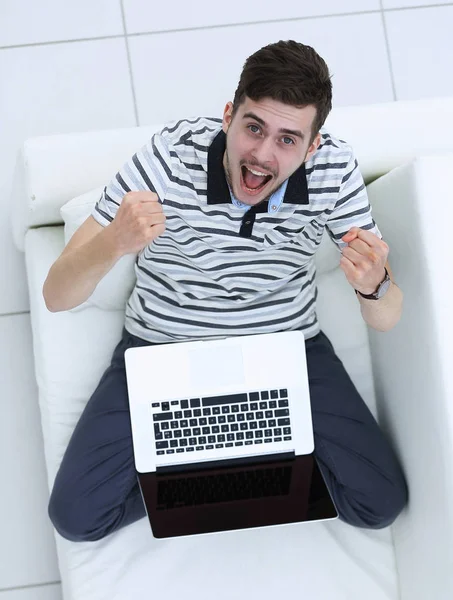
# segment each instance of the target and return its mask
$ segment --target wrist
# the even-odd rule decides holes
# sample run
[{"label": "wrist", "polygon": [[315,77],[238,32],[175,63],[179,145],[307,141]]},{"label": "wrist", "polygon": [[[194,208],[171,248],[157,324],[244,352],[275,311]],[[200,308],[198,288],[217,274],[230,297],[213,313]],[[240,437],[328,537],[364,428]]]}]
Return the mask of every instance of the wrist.
[{"label": "wrist", "polygon": [[120,258],[125,254],[122,250],[118,242],[115,229],[112,222],[103,229],[100,234],[103,239],[103,244],[107,255],[112,259],[116,261]]},{"label": "wrist", "polygon": [[355,288],[355,291],[366,295],[375,294],[378,290],[380,286],[384,281],[387,276],[387,270],[383,267],[382,274],[382,275],[377,284],[372,288],[368,287],[369,288]]}]

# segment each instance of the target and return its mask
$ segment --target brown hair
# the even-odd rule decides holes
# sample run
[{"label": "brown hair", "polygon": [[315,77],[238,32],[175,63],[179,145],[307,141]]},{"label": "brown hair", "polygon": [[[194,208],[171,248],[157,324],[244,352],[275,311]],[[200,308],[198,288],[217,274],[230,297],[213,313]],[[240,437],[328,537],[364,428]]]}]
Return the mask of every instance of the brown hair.
[{"label": "brown hair", "polygon": [[235,94],[233,104],[233,116],[240,105],[244,102],[246,97],[254,101],[258,101],[264,98],[270,98],[300,108],[310,105],[316,106],[316,116],[313,123],[311,144],[324,123],[332,107],[332,85],[328,68],[323,58],[319,56],[313,48],[292,40],[267,45],[248,57],[244,65]]}]

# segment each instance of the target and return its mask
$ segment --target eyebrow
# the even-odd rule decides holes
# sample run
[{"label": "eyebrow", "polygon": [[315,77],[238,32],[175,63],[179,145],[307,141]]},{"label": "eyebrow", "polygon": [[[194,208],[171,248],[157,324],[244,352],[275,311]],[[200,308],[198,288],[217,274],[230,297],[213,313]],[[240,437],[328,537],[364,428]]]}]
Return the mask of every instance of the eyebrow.
[{"label": "eyebrow", "polygon": [[[293,135],[300,138],[301,140],[305,140],[305,135],[299,130],[293,130],[284,128],[280,128],[278,132]],[[251,118],[257,121],[258,123],[264,127],[267,127],[265,121],[252,112],[248,112],[243,115],[243,119],[250,118]]]}]

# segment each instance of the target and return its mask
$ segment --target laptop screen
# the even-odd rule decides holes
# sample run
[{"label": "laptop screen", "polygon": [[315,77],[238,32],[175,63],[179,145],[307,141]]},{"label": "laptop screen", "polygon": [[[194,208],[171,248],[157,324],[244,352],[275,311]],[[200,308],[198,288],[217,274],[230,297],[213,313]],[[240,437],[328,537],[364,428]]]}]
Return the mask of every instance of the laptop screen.
[{"label": "laptop screen", "polygon": [[190,470],[173,467],[153,473],[137,473],[143,498],[154,537],[159,538],[173,537],[266,526],[337,518],[338,514],[313,454],[298,456],[289,453],[283,457],[276,455],[260,457],[258,461],[253,458],[191,465]]}]

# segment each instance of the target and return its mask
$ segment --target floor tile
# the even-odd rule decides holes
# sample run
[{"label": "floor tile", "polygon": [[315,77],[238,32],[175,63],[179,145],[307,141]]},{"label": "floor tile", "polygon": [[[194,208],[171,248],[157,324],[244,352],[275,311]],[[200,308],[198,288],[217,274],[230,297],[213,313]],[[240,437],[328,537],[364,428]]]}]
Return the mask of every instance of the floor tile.
[{"label": "floor tile", "polygon": [[122,20],[120,1],[102,0],[54,0],[39,0],[39,2],[30,2],[30,0],[1,0],[0,5],[0,46],[5,46],[46,42],[123,34],[124,30]]},{"label": "floor tile", "polygon": [[283,3],[267,2],[260,0],[249,0],[245,3],[241,0],[230,0],[228,5],[214,9],[211,0],[197,0],[195,11],[193,3],[180,0],[172,3],[160,3],[158,12],[153,3],[140,0],[124,0],[124,5],[127,33],[149,32],[233,24],[240,23],[250,23],[286,19],[290,19],[373,10],[380,10],[379,0],[344,0],[340,3],[334,0],[324,0],[320,2],[300,2],[300,0],[288,0]]},{"label": "floor tile", "polygon": [[385,17],[387,28],[392,66],[394,75],[397,99],[401,100],[453,95],[453,79],[451,75],[451,58],[453,54],[453,40],[451,33],[453,26],[453,6],[441,7],[411,10],[386,12]]},{"label": "floor tile", "polygon": [[[245,59],[262,46],[280,39],[295,39],[314,47],[326,61],[333,76],[334,96],[334,105],[364,104],[374,102],[393,101],[393,96],[381,14],[369,14],[356,16],[338,17],[279,23],[168,33],[133,37],[129,40],[139,114],[140,124],[157,124],[174,119],[197,115],[221,116],[226,102],[232,100]],[[159,61],[149,60],[158,55]],[[176,53],[175,48],[185,49]],[[182,54],[185,60],[181,62]]]}]

